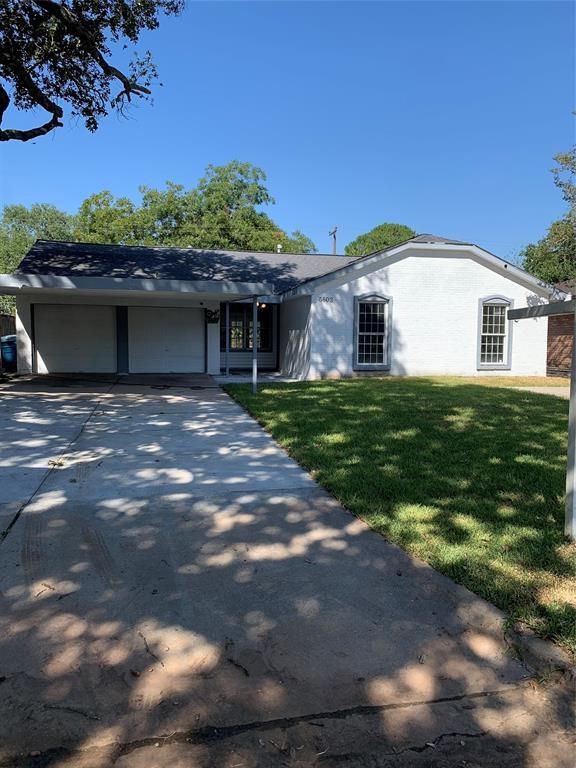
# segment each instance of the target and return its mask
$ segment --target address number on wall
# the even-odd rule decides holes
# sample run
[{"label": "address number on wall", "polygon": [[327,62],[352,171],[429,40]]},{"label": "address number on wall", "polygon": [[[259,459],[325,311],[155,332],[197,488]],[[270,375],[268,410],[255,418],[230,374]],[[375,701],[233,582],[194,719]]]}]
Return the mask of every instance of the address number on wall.
[{"label": "address number on wall", "polygon": [[332,296],[318,296],[317,299],[318,302],[327,303],[334,303],[336,299]]}]

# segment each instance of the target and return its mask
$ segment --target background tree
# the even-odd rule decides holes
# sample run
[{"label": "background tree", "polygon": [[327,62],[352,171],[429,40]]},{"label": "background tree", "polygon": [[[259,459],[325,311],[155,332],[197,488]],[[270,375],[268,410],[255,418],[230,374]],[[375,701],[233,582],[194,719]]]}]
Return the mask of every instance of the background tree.
[{"label": "background tree", "polygon": [[261,208],[275,203],[265,184],[266,176],[262,170],[248,163],[235,161],[223,166],[209,166],[195,188],[187,190],[181,185],[169,181],[163,190],[146,187],[140,187],[141,202],[137,205],[127,198],[114,198],[110,192],[94,194],[81,204],[76,220],[75,239],[80,241],[204,248],[275,251],[279,244],[283,252],[315,252],[315,244],[298,230],[288,235]]},{"label": "background tree", "polygon": [[557,221],[550,226],[546,235],[535,244],[528,245],[521,254],[524,268],[538,278],[552,284],[569,280],[576,279],[576,236],[573,221],[569,216]]},{"label": "background tree", "polygon": [[[141,199],[138,204],[125,197],[115,198],[110,191],[97,192],[84,200],[75,215],[62,212],[52,205],[36,204],[28,208],[22,205],[6,206],[0,216],[0,274],[13,272],[36,239],[49,239],[101,243],[274,251],[279,244],[283,252],[311,253],[316,250],[313,242],[298,230],[288,235],[261,208],[274,202],[265,184],[266,176],[262,170],[247,163],[235,161],[223,166],[209,166],[195,188],[187,190],[181,185],[169,181],[164,189],[140,187]],[[0,297],[1,311],[12,311],[14,304],[12,297]]]},{"label": "background tree", "polygon": [[572,220],[573,226],[576,226],[576,146],[573,146],[568,152],[557,154],[554,159],[557,164],[552,170],[555,183],[562,192],[565,199],[569,205],[569,210],[568,217]]},{"label": "background tree", "polygon": [[[69,240],[73,238],[74,217],[49,204],[35,204],[28,208],[22,205],[11,205],[4,208],[0,216],[0,273],[9,273],[13,272],[36,239],[54,239]],[[13,310],[14,302],[13,296],[0,296],[0,311],[9,312]]]},{"label": "background tree", "polygon": [[346,255],[353,256],[363,256],[381,250],[388,248],[415,236],[416,232],[406,225],[392,223],[384,223],[377,226],[368,232],[361,235],[347,245],[345,249]]},{"label": "background tree", "polygon": [[[123,71],[110,62],[111,48],[126,47],[137,43],[142,32],[157,28],[161,14],[178,14],[184,6],[183,0],[3,0],[0,6],[0,141],[17,140],[26,141],[48,133],[61,125],[64,114],[63,104],[68,107],[71,115],[81,117],[90,131],[95,131],[101,119],[112,109],[123,110],[133,96],[148,100],[157,73],[149,51],[140,56],[136,55]],[[49,115],[48,121],[24,130],[2,128],[3,119],[11,101],[17,109],[30,111],[39,107]]]},{"label": "background tree", "polygon": [[544,237],[535,244],[530,244],[519,254],[522,264],[526,270],[546,282],[553,283],[576,279],[576,145],[568,151],[555,156],[556,165],[552,170],[555,184],[562,192],[563,196],[569,207],[565,217],[552,223]]}]

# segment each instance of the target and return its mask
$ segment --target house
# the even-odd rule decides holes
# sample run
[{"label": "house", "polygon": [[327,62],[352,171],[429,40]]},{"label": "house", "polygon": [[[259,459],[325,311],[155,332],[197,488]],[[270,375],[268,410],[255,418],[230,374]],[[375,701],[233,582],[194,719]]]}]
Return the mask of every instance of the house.
[{"label": "house", "polygon": [[555,289],[474,244],[423,234],[386,250],[360,258],[311,254],[302,255],[156,247],[134,247],[46,241],[37,241],[14,274],[0,276],[0,292],[16,295],[19,372],[209,372],[250,368],[253,361],[253,315],[257,313],[258,367],[299,379],[348,376],[362,373],[480,375],[546,375],[547,317],[517,323],[507,320],[507,309],[549,301]]}]

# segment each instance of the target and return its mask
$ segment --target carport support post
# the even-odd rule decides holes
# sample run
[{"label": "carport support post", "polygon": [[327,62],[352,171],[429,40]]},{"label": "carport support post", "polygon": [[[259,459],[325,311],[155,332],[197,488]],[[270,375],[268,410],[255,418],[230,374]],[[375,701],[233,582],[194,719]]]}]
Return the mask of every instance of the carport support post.
[{"label": "carport support post", "polygon": [[229,360],[230,338],[230,317],[229,302],[226,302],[225,307],[225,374],[227,378],[229,375]]},{"label": "carport support post", "polygon": [[257,377],[258,373],[257,368],[257,350],[258,344],[257,321],[258,306],[257,297],[254,295],[252,305],[252,372],[252,393],[257,394]]},{"label": "carport support post", "polygon": [[572,540],[576,540],[576,310],[573,317],[573,333],[572,354],[569,411],[568,440],[566,487],[565,530],[565,535]]}]

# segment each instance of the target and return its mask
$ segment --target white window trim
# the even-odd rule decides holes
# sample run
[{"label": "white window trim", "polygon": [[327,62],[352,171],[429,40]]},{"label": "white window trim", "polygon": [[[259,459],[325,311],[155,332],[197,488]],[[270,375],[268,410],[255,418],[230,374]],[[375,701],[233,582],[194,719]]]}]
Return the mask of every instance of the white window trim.
[{"label": "white window trim", "polygon": [[[391,363],[392,319],[392,297],[379,294],[366,294],[354,297],[353,349],[353,370],[358,371],[366,370],[385,371],[390,370]],[[359,306],[361,302],[378,302],[385,305],[384,362],[380,364],[367,363],[359,363],[358,359],[359,347],[358,343],[359,329]]]},{"label": "white window trim", "polygon": [[477,355],[477,370],[510,370],[512,363],[512,338],[513,324],[510,320],[506,319],[506,329],[504,355],[504,361],[501,363],[482,363],[481,358],[481,352],[483,316],[483,307],[488,304],[506,306],[507,310],[513,309],[514,303],[513,299],[500,295],[491,295],[479,299],[478,314]]}]

